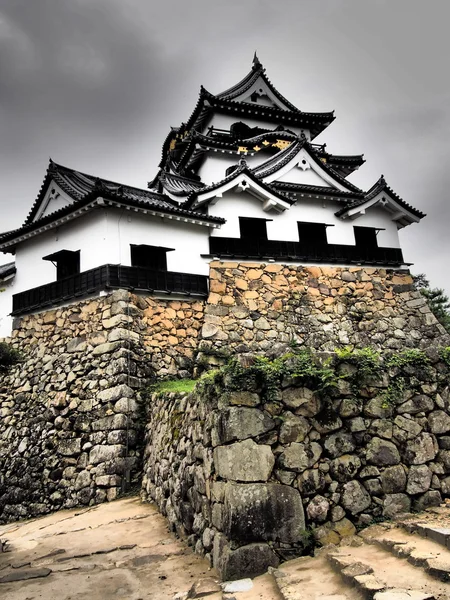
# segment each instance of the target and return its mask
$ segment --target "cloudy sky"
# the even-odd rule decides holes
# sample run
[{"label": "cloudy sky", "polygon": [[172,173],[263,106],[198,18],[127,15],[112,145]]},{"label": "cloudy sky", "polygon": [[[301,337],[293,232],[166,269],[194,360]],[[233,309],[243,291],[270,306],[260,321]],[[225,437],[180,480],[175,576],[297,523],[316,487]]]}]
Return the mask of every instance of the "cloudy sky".
[{"label": "cloudy sky", "polygon": [[447,261],[450,256],[450,153],[449,0],[31,0],[0,0],[0,232],[20,226],[40,188],[50,156],[57,162],[99,176],[143,187],[155,174],[163,142],[170,125],[177,126],[189,116],[197,99],[200,85],[217,94],[247,74],[255,49],[277,88],[303,111],[336,110],[336,120],[317,140],[336,153],[364,153],[367,162],[350,180],[367,189],[383,172],[388,182],[407,202],[429,214],[421,224],[411,226],[400,233],[406,261],[415,263],[413,272],[426,272],[432,284],[450,290]]}]

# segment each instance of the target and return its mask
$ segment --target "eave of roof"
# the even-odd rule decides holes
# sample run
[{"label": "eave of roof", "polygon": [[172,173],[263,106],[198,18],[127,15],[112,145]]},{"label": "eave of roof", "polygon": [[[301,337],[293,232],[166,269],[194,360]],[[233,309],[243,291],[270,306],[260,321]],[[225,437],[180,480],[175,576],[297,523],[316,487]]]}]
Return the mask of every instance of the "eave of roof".
[{"label": "eave of roof", "polygon": [[348,203],[348,202],[356,199],[363,198],[363,193],[359,193],[347,191],[342,191],[337,189],[324,186],[319,186],[295,183],[279,181],[275,181],[270,184],[272,188],[287,192],[310,196],[316,195],[333,198],[337,201],[342,201]]},{"label": "eave of roof", "polygon": [[114,191],[101,185],[101,181],[94,189],[78,200],[42,218],[27,223],[20,228],[3,234],[0,238],[0,249],[3,250],[14,245],[14,241],[33,233],[48,229],[72,219],[89,210],[108,204],[139,209],[145,213],[166,216],[170,218],[187,220],[195,223],[213,226],[218,226],[226,221],[222,218],[206,215],[179,206],[168,197],[144,189],[127,186],[120,186]]},{"label": "eave of roof", "polygon": [[252,170],[249,169],[245,160],[241,159],[241,165],[229,175],[220,181],[212,184],[203,188],[197,192],[192,192],[183,205],[185,207],[190,207],[202,196],[208,193],[218,190],[242,175],[246,175],[255,185],[281,201],[291,205],[295,204],[296,200],[289,197],[265,183],[255,176]]},{"label": "eave of roof", "polygon": [[0,265],[0,280],[3,280],[15,274],[16,272],[16,267],[14,262],[13,262],[2,265]]},{"label": "eave of roof", "polygon": [[251,71],[238,83],[224,91],[216,95],[217,98],[226,99],[232,99],[248,91],[260,76],[267,86],[277,99],[292,111],[301,112],[298,108],[291,103],[277,90],[268,77],[265,69],[255,54]]},{"label": "eave of roof", "polygon": [[419,219],[425,218],[426,214],[416,209],[411,205],[406,202],[388,186],[383,176],[381,176],[379,180],[369,189],[363,198],[350,204],[336,212],[336,216],[341,217],[351,210],[359,207],[374,199],[379,194],[384,192],[395,202],[405,210]]}]

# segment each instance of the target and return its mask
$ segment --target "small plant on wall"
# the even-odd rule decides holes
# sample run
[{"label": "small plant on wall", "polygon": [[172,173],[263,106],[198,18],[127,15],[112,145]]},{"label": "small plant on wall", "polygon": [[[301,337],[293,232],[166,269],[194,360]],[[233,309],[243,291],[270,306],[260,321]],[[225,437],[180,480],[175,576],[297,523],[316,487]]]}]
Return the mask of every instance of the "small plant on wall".
[{"label": "small plant on wall", "polygon": [[15,350],[8,344],[4,342],[0,342],[0,372],[5,372],[9,367],[18,362],[20,356],[19,352]]}]

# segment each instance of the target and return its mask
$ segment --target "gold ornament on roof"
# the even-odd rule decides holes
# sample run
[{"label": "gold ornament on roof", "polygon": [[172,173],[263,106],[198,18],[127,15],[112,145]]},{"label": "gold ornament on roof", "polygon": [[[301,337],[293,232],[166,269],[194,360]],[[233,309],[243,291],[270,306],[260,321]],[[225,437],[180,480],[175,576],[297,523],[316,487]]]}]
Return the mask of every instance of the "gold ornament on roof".
[{"label": "gold ornament on roof", "polygon": [[241,153],[246,153],[248,152],[248,148],[243,146],[239,146],[238,148],[238,152]]},{"label": "gold ornament on roof", "polygon": [[261,148],[261,147],[257,145],[253,147],[253,150],[257,152],[262,149]]},{"label": "gold ornament on roof", "polygon": [[270,145],[270,142],[266,140],[265,140],[262,142],[264,146],[266,146]]},{"label": "gold ornament on roof", "polygon": [[327,159],[324,157],[320,158],[320,160],[325,164],[327,163]]},{"label": "gold ornament on roof", "polygon": [[170,143],[169,150],[170,148],[170,151],[174,150],[176,145],[176,139],[172,139]]},{"label": "gold ornament on roof", "polygon": [[282,150],[290,146],[292,142],[285,140],[277,139],[277,141],[271,145],[274,147],[276,147]]}]

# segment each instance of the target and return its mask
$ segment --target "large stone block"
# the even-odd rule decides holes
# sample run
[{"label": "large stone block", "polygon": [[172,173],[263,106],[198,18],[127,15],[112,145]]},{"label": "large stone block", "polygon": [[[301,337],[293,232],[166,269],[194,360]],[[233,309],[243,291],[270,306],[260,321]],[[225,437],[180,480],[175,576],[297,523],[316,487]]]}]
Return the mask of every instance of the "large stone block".
[{"label": "large stone block", "polygon": [[436,456],[439,450],[438,444],[434,435],[427,433],[422,433],[414,439],[407,442],[404,457],[406,464],[413,465],[423,464],[433,460]]},{"label": "large stone block", "polygon": [[212,432],[212,442],[214,446],[236,440],[242,440],[260,435],[269,431],[275,427],[275,423],[268,413],[255,408],[239,407],[232,407],[222,411],[217,415],[215,425]]},{"label": "large stone block", "polygon": [[224,479],[235,481],[252,482],[263,482],[268,480],[272,471],[275,461],[270,445],[258,445],[252,440],[247,440],[226,446],[215,447],[213,455],[215,469],[218,476]]},{"label": "large stone block", "polygon": [[235,550],[230,550],[229,545],[222,545],[221,551],[216,549],[216,534],[214,545],[214,556],[218,558],[212,562],[218,570],[223,580],[235,580],[245,578],[253,578],[266,572],[269,567],[278,567],[279,563],[279,559],[269,545],[264,543],[254,543],[243,546]]},{"label": "large stone block", "polygon": [[322,407],[322,403],[316,394],[307,388],[288,388],[283,391],[282,398],[284,404],[288,407],[296,410],[296,414],[307,417],[312,417],[318,414]]},{"label": "large stone block", "polygon": [[389,467],[384,470],[381,475],[381,481],[382,489],[385,494],[391,494],[400,493],[405,491],[406,483],[406,475],[404,467],[401,465],[394,465],[396,466]]},{"label": "large stone block", "polygon": [[428,421],[431,432],[435,434],[442,434],[446,433],[450,431],[450,415],[441,410],[431,412],[428,416]]},{"label": "large stone block", "polygon": [[336,458],[342,455],[350,453],[355,450],[356,446],[354,439],[351,433],[339,432],[327,437],[324,443],[325,448],[332,458]]},{"label": "large stone block", "polygon": [[125,446],[121,445],[97,445],[92,448],[90,452],[89,458],[89,462],[93,465],[108,461],[113,461],[123,457],[125,454]]},{"label": "large stone block", "polygon": [[300,541],[305,528],[304,514],[301,496],[298,491],[289,486],[278,484],[228,484],[225,491],[224,516],[224,532],[229,539],[241,543],[246,543],[260,541],[277,541],[285,543],[292,543]]},{"label": "large stone block", "polygon": [[400,463],[400,456],[397,447],[391,442],[376,437],[371,439],[367,446],[366,457],[369,463],[381,466],[385,466],[394,465]]},{"label": "large stone block", "polygon": [[283,468],[295,471],[300,473],[313,466],[319,459],[322,453],[322,448],[318,443],[313,442],[311,444],[295,443],[290,444],[279,457],[280,464]]},{"label": "large stone block", "polygon": [[68,439],[60,440],[58,447],[58,452],[65,456],[71,456],[78,455],[81,451],[81,438]]},{"label": "large stone block", "polygon": [[406,494],[398,493],[396,494],[391,494],[386,496],[384,501],[383,508],[383,516],[390,518],[402,513],[409,513],[411,509],[411,500]]},{"label": "large stone block", "polygon": [[371,503],[371,498],[369,494],[359,481],[353,480],[344,485],[342,497],[341,501],[344,508],[353,514],[357,514],[363,511],[369,507]]},{"label": "large stone block", "polygon": [[426,464],[422,464],[420,465],[415,465],[411,466],[408,474],[408,478],[406,490],[408,494],[417,494],[426,492],[429,490],[433,473]]}]

